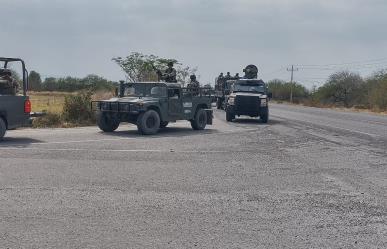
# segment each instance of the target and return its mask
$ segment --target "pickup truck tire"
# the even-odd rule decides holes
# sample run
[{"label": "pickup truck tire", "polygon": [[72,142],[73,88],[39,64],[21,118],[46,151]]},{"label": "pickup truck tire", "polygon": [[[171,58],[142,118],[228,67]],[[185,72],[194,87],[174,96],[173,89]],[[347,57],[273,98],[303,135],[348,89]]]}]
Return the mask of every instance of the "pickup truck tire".
[{"label": "pickup truck tire", "polygon": [[228,122],[232,122],[233,120],[234,118],[235,120],[235,114],[230,111],[227,110],[226,113],[226,121]]},{"label": "pickup truck tire", "polygon": [[204,130],[207,124],[207,113],[204,109],[200,108],[201,109],[198,109],[193,120],[191,120],[191,125],[194,130]]},{"label": "pickup truck tire", "polygon": [[160,128],[166,128],[168,126],[169,122],[167,121],[163,121],[165,122],[160,122]]},{"label": "pickup truck tire", "polygon": [[5,135],[6,131],[6,124],[4,120],[2,120],[4,119],[0,117],[0,140],[2,140]]},{"label": "pickup truck tire", "polygon": [[141,134],[146,135],[152,135],[157,133],[160,127],[160,118],[159,113],[153,110],[149,110],[143,113],[142,113],[138,116],[137,123],[138,130]]},{"label": "pickup truck tire", "polygon": [[263,124],[264,123],[268,123],[269,117],[269,112],[268,108],[265,108],[262,113],[261,112],[260,118]]},{"label": "pickup truck tire", "polygon": [[100,129],[105,132],[112,132],[116,130],[119,126],[120,123],[119,120],[112,117],[108,114],[103,112],[98,112],[97,115],[97,124]]}]

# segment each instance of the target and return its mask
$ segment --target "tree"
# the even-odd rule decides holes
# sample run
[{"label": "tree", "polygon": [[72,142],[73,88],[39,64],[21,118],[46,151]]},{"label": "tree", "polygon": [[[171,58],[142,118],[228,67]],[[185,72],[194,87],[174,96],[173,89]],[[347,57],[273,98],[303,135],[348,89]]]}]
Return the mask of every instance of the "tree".
[{"label": "tree", "polygon": [[346,107],[350,107],[361,102],[361,98],[363,94],[364,94],[362,90],[364,85],[364,81],[359,74],[353,73],[346,71],[341,71],[343,72],[338,72],[331,75],[326,83],[321,87],[317,90],[316,94],[318,99],[323,103],[328,104],[326,103],[338,104],[342,105]]},{"label": "tree", "polygon": [[40,74],[35,71],[31,71],[28,77],[29,81],[29,89],[35,91],[40,91],[42,88],[42,82]]},{"label": "tree", "polygon": [[184,85],[189,78],[189,74],[194,74],[197,70],[197,68],[184,67],[175,59],[171,59],[161,58],[157,56],[153,55],[145,55],[141,53],[137,52],[133,52],[128,56],[124,58],[120,57],[116,57],[111,60],[117,63],[126,74],[128,82],[135,82],[158,81],[158,76],[156,72],[158,70],[165,70],[169,62],[174,63],[177,73],[177,78],[178,82]]}]

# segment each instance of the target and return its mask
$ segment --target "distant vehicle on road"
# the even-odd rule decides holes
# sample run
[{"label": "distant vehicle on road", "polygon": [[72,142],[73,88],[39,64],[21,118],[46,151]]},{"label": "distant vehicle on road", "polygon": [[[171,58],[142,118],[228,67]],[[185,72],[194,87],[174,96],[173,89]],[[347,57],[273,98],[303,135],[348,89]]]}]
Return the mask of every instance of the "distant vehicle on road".
[{"label": "distant vehicle on road", "polygon": [[[0,57],[0,140],[4,137],[7,130],[15,129],[19,127],[27,126],[31,125],[31,103],[27,95],[28,85],[28,73],[23,60],[16,58],[6,58]],[[21,90],[19,84],[15,78],[14,71],[9,69],[12,64],[12,69],[15,69],[15,63],[22,67],[21,68],[22,79]],[[20,89],[22,93],[19,93]]]},{"label": "distant vehicle on road", "polygon": [[193,89],[187,88],[182,88],[180,84],[155,82],[145,83],[125,83],[121,82],[118,96],[109,100],[99,101],[94,102],[93,106],[96,110],[97,119],[97,123],[100,129],[105,132],[111,132],[117,129],[121,122],[128,122],[137,125],[138,129],[141,134],[148,135],[156,134],[160,128],[165,128],[171,122],[175,122],[178,120],[188,120],[194,130],[204,130],[207,124],[212,124],[213,116],[213,112],[211,108],[211,92],[204,88]]},{"label": "distant vehicle on road", "polygon": [[244,70],[245,74],[244,78],[239,79],[235,80],[230,80],[226,82],[230,85],[225,100],[226,121],[230,122],[234,120],[236,116],[246,115],[252,117],[260,117],[263,123],[267,123],[269,119],[269,105],[268,107],[269,99],[273,96],[268,91],[266,84],[261,80],[257,79],[258,72],[258,68],[253,65],[248,65]]}]

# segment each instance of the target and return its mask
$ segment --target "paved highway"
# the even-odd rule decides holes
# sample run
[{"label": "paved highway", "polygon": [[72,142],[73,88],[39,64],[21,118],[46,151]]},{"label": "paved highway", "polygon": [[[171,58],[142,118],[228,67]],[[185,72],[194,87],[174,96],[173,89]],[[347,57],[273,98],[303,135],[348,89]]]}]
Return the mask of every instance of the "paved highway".
[{"label": "paved highway", "polygon": [[272,104],[270,124],[263,124],[247,117],[227,124],[224,112],[216,111],[214,125],[205,131],[192,131],[187,122],[178,122],[154,136],[140,136],[133,125],[122,125],[116,133],[104,134],[94,127],[67,129],[30,129],[11,131],[0,145],[0,248],[387,248],[387,117],[383,116]]}]

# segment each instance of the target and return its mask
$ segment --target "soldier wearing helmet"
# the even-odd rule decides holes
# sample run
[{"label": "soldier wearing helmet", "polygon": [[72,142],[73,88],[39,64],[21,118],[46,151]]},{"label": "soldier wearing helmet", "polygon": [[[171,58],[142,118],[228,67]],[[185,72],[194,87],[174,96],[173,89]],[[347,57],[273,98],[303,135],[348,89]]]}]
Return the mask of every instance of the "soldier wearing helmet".
[{"label": "soldier wearing helmet", "polygon": [[0,95],[16,95],[18,91],[19,85],[17,81],[12,77],[12,73],[11,70],[7,69],[0,69]]},{"label": "soldier wearing helmet", "polygon": [[176,77],[177,73],[176,69],[173,68],[173,62],[168,62],[168,68],[163,72],[159,71],[157,72],[161,80],[163,80],[168,83],[177,83],[177,81]]},{"label": "soldier wearing helmet", "polygon": [[194,74],[190,76],[190,82],[187,86],[187,87],[190,91],[191,92],[196,95],[199,93],[200,84],[197,80],[196,75],[194,75]]}]

